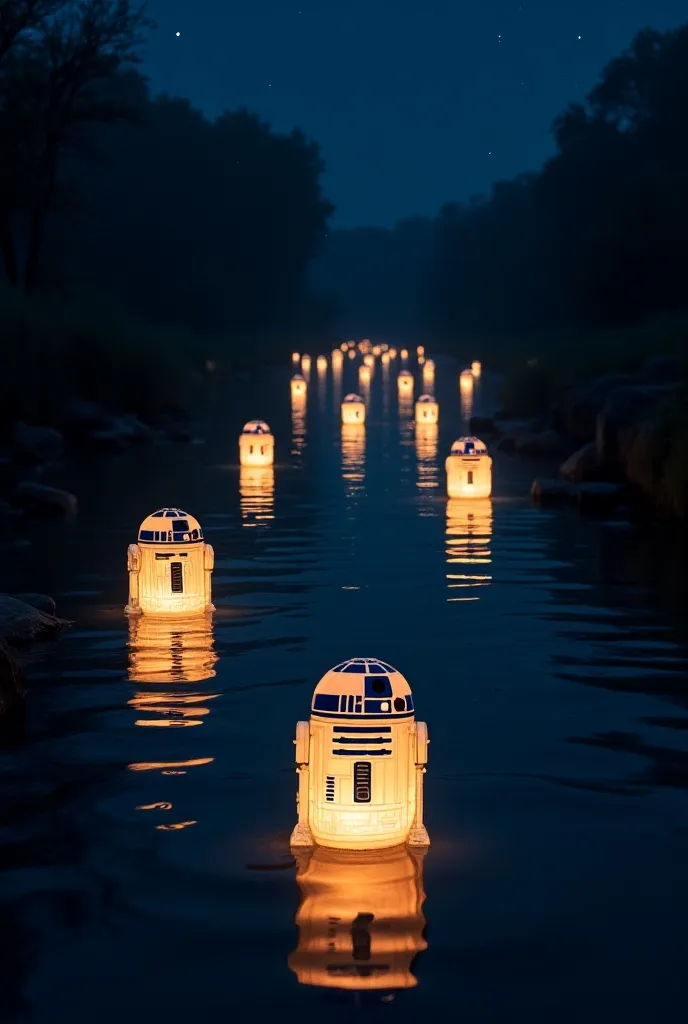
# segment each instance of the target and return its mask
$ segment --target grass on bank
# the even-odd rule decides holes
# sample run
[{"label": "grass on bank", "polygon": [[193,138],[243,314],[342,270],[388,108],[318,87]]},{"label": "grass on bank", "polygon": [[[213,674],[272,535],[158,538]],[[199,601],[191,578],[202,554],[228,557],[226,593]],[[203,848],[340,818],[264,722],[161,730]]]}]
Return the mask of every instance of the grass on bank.
[{"label": "grass on bank", "polygon": [[0,289],[0,434],[6,432],[12,421],[21,420],[38,425],[60,423],[60,413],[72,399],[87,399],[98,403],[114,413],[133,413],[150,420],[162,413],[190,407],[202,381],[206,346],[187,331],[157,327],[131,317],[104,304],[47,296],[28,297],[8,287]]}]

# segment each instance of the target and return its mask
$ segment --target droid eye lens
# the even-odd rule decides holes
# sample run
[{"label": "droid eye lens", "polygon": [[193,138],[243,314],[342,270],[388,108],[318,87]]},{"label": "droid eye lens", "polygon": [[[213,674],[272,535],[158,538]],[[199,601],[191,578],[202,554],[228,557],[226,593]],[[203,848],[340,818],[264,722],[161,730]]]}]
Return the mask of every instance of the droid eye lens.
[{"label": "droid eye lens", "polygon": [[383,694],[385,690],[385,684],[382,680],[378,679],[374,679],[371,684],[373,692],[377,694]]}]

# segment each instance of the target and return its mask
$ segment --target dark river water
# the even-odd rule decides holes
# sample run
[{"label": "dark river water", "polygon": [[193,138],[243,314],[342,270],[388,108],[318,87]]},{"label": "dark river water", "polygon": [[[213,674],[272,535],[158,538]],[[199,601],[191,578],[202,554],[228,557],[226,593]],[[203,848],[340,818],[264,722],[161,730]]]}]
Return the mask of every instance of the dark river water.
[{"label": "dark river water", "polygon": [[[688,664],[683,567],[662,532],[531,507],[527,493],[535,467],[496,454],[492,502],[446,502],[443,463],[452,441],[463,431],[455,368],[438,365],[439,438],[417,437],[379,367],[373,380],[365,440],[341,438],[336,386],[313,370],[306,419],[291,416],[287,370],[216,393],[206,443],[155,448],[67,463],[53,479],[79,495],[80,513],[73,523],[27,523],[22,532],[31,543],[8,556],[2,569],[6,590],[50,592],[74,627],[57,642],[33,652],[27,736],[0,755],[0,1019],[35,1024],[260,1020],[353,1019],[512,1022],[665,1022],[684,1019],[688,952]],[[397,859],[355,871],[325,857],[300,887],[287,841],[295,820],[294,728],[308,713],[312,688],[329,666],[361,654],[389,661],[407,676],[431,740],[424,813],[433,845],[415,869]],[[213,620],[185,629],[143,621],[131,637],[123,610],[127,597],[126,552],[144,516],[163,505],[179,506],[199,518],[216,553]],[[239,479],[237,436],[245,419],[264,417],[277,435],[274,486]],[[385,988],[368,990],[369,980],[390,935],[396,944]],[[331,969],[332,947],[309,939],[345,923],[338,972]],[[362,954],[350,922],[358,912],[375,915]],[[340,396],[354,388],[354,366],[347,363]],[[303,895],[307,896],[301,945],[295,919]]]}]

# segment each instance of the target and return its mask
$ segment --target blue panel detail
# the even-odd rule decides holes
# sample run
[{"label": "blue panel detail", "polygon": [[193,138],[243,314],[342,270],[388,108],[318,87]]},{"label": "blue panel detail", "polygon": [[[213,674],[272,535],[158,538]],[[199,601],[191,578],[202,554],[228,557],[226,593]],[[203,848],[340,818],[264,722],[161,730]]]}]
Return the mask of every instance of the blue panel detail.
[{"label": "blue panel detail", "polygon": [[332,731],[346,731],[347,733],[366,734],[372,734],[391,733],[391,726],[378,726],[374,727],[348,726],[341,726],[343,727],[334,726]]},{"label": "blue panel detail", "polygon": [[332,711],[337,711],[339,707],[339,695],[323,694],[316,694],[314,698],[313,705],[313,710]]},{"label": "blue panel detail", "polygon": [[[365,713],[370,714],[383,714],[385,715],[389,713],[391,705],[389,700],[384,701],[379,699],[367,699],[365,702]],[[386,710],[381,709],[384,702],[386,705]]]},{"label": "blue panel detail", "polygon": [[406,704],[407,710],[412,711],[414,711],[414,705],[413,698],[410,694],[406,696]]},{"label": "blue panel detail", "polygon": [[346,665],[341,671],[345,673],[364,674],[366,670],[365,664],[362,662],[357,663],[353,662]]},{"label": "blue panel detail", "polygon": [[139,540],[145,542],[147,541],[152,543],[154,535],[153,531],[147,530],[141,530],[139,534]]},{"label": "blue panel detail", "polygon": [[332,754],[352,757],[361,757],[384,756],[391,755],[392,751],[388,749],[364,750],[333,749]]},{"label": "blue panel detail", "polygon": [[378,677],[366,677],[365,682],[365,696],[383,698],[392,696],[392,687],[388,677],[384,676]]}]

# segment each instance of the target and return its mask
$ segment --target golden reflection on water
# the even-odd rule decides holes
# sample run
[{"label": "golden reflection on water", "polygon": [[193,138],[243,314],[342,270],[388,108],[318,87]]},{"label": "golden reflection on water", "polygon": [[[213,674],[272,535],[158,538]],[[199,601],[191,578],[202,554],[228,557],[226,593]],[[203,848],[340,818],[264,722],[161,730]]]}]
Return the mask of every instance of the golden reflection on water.
[{"label": "golden reflection on water", "polygon": [[275,480],[273,467],[247,467],[241,466],[239,486],[242,527],[268,527],[274,519],[274,496]]},{"label": "golden reflection on water", "polygon": [[287,962],[300,984],[358,991],[408,989],[419,984],[411,969],[415,956],[428,947],[423,935],[425,920],[422,909],[425,898],[423,886],[423,852],[412,852],[403,846],[381,851],[353,852],[317,848],[311,853],[297,854],[297,882],[301,891],[301,901],[296,916],[298,943]]},{"label": "golden reflection on water", "polygon": [[364,424],[341,424],[341,453],[342,477],[346,484],[347,495],[359,494],[365,490],[365,461],[366,429]]},{"label": "golden reflection on water", "polygon": [[461,417],[467,431],[469,426],[470,420],[473,414],[474,400],[474,393],[472,385],[470,389],[462,387],[460,392],[461,412]]},{"label": "golden reflection on water", "polygon": [[474,589],[489,585],[493,579],[486,567],[491,564],[491,542],[493,517],[492,502],[489,498],[479,499],[447,499],[446,521],[446,547],[448,602],[463,602],[480,600]]},{"label": "golden reflection on water", "polygon": [[437,460],[438,442],[438,424],[424,423],[415,423],[415,441],[417,460],[417,487],[422,490],[437,488],[439,484]]},{"label": "golden reflection on water", "polygon": [[306,422],[307,396],[296,396],[292,395],[291,409],[292,419],[292,454],[298,456],[302,454],[305,446],[306,432]]}]

